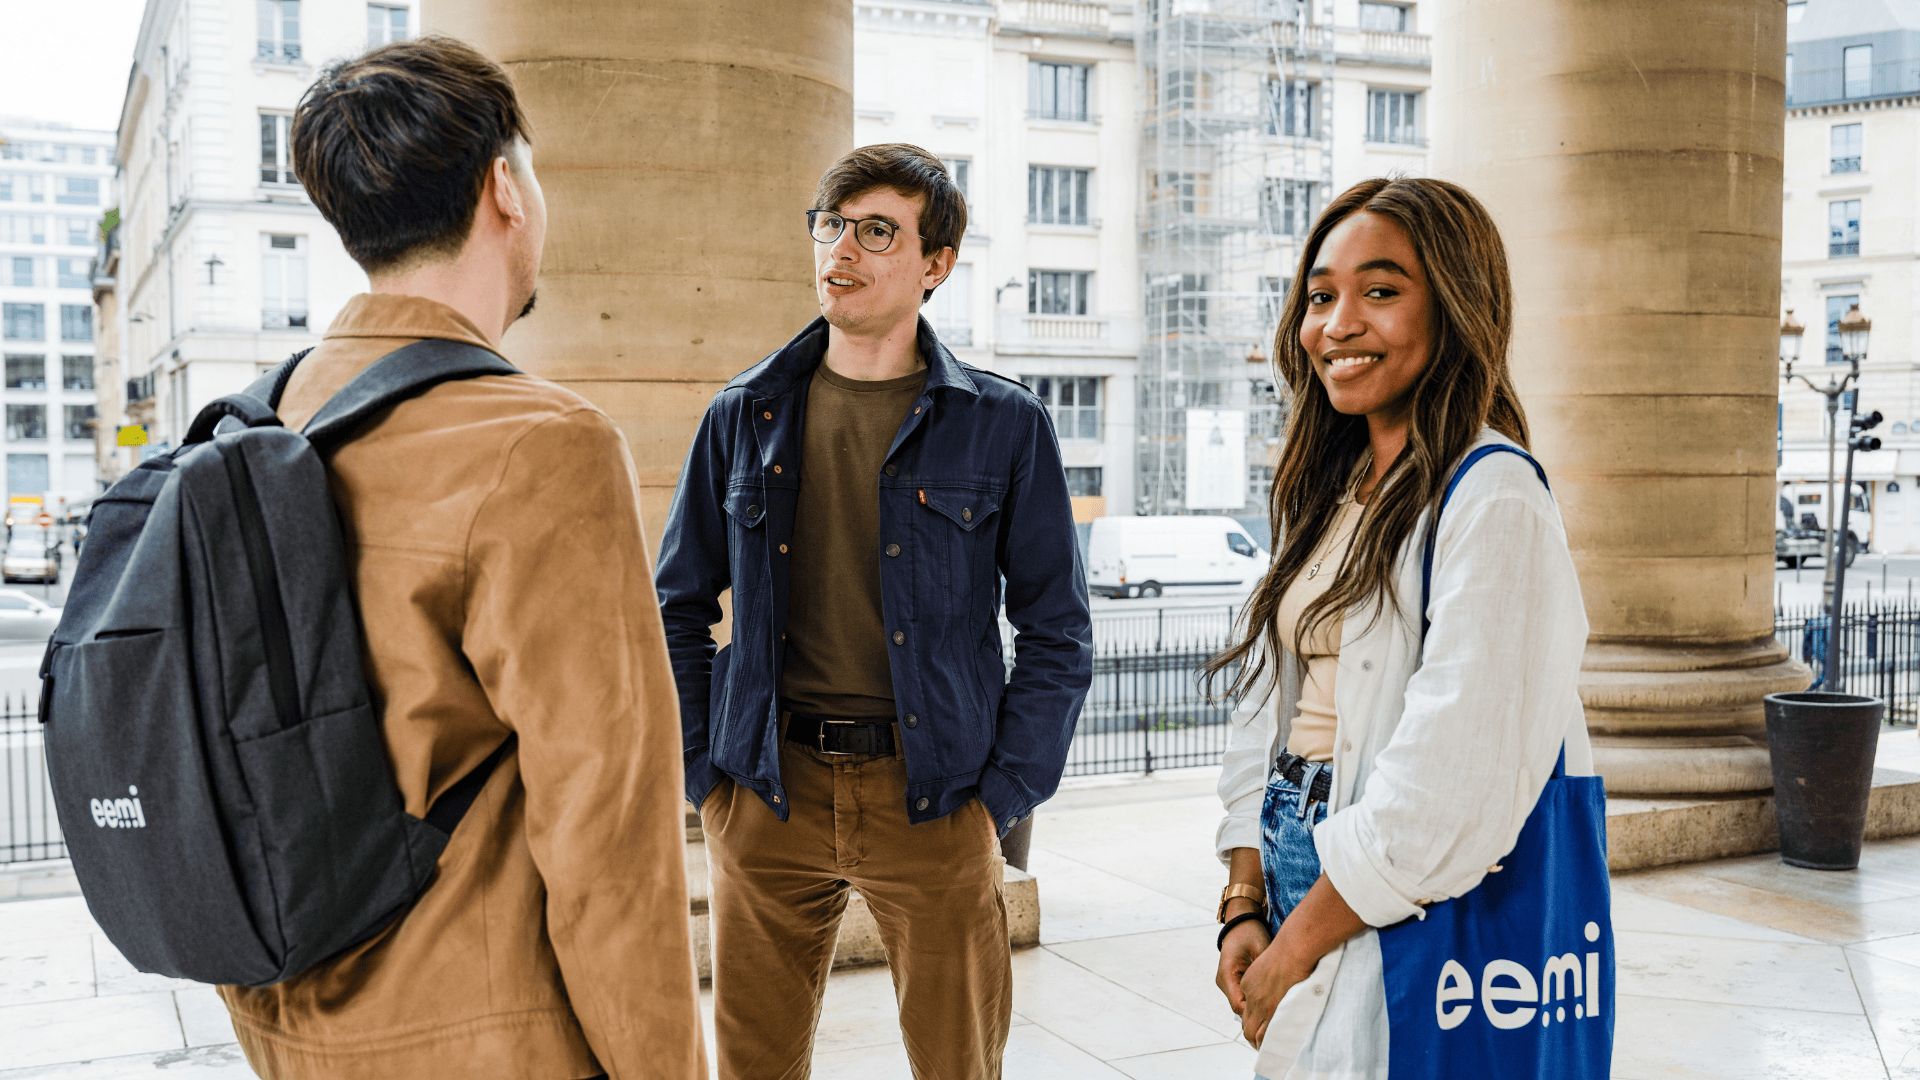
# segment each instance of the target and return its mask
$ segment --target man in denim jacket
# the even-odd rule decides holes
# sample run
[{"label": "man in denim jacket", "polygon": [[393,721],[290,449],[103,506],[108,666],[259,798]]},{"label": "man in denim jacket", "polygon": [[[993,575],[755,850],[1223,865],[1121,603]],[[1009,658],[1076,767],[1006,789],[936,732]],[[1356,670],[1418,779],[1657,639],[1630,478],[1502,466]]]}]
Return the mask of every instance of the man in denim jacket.
[{"label": "man in denim jacket", "polygon": [[[711,403],[696,435],[669,517],[656,577],[681,704],[688,798],[702,810],[710,866],[718,1059],[724,1079],[808,1076],[815,1022],[850,884],[872,909],[893,966],[905,1042],[917,1077],[998,1077],[1011,1010],[1011,970],[997,839],[1055,791],[1091,676],[1090,615],[1061,458],[1049,412],[1025,386],[956,362],[918,312],[953,267],[967,216],[963,198],[938,160],[917,147],[895,144],[856,149],[823,176],[809,220],[822,318],[729,384]],[[732,644],[716,653],[712,632],[724,590],[732,589]],[[1003,582],[1007,618],[1017,630],[1011,676],[1005,667],[999,617]]]}]

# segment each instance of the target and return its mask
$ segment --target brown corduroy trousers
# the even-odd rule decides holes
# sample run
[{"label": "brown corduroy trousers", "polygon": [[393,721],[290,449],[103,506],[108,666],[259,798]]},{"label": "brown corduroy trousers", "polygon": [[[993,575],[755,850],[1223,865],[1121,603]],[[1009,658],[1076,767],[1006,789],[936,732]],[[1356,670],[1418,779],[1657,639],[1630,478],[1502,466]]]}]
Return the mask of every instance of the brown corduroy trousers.
[{"label": "brown corduroy trousers", "polygon": [[997,1080],[1011,1017],[1012,979],[1001,859],[991,815],[977,799],[939,820],[911,826],[907,821],[905,760],[896,756],[827,755],[782,740],[781,765],[790,818],[783,824],[757,794],[723,780],[701,806],[711,877],[713,984],[719,1076],[724,1080],[804,1080],[811,1075],[812,1043],[849,887],[858,888],[873,913],[889,958],[905,1045],[916,1080]]}]

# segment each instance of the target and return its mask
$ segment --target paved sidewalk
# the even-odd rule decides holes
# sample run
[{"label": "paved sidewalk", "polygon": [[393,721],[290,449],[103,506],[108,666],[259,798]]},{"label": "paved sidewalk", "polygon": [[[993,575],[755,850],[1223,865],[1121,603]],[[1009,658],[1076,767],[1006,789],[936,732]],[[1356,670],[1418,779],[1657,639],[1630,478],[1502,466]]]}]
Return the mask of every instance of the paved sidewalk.
[{"label": "paved sidewalk", "polygon": [[[1795,870],[1766,855],[1617,876],[1615,906],[1620,956],[1616,1077],[1622,1080],[1801,1078],[1920,1080],[1920,838],[1870,844],[1860,870],[1843,874]],[[1005,1067],[1009,1080],[1229,1080],[1251,1076],[1252,1051],[1234,1041],[1238,1024],[1213,986],[1213,907],[1224,875],[1209,850],[1218,813],[1211,770],[1188,770],[1147,780],[1072,788],[1041,809],[1031,866],[1041,882],[1042,946],[1016,954],[1016,1016]],[[217,998],[206,987],[135,973],[97,932],[78,897],[0,902],[0,1079],[114,1080],[163,1076],[205,1080],[249,1077]],[[819,1033],[815,1075],[825,1080],[908,1077],[885,968],[834,975]]]}]

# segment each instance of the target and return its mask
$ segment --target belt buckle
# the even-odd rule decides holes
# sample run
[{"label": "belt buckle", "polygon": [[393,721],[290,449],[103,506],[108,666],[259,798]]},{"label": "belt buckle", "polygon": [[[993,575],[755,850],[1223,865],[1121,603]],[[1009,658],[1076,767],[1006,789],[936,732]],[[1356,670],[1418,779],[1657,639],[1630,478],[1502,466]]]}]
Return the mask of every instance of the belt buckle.
[{"label": "belt buckle", "polygon": [[824,741],[826,726],[832,724],[854,726],[857,721],[821,718],[819,731],[816,736],[816,748],[820,753],[837,756],[855,756],[852,752],[830,751],[825,748]]}]

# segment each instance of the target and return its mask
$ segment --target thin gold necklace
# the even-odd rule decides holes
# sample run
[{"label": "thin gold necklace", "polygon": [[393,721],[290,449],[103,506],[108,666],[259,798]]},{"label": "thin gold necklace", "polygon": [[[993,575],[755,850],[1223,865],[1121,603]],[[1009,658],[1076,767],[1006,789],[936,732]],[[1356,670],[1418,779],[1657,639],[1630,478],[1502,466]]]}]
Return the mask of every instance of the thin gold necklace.
[{"label": "thin gold necklace", "polygon": [[[1341,505],[1356,500],[1358,488],[1370,471],[1373,459],[1370,446],[1358,466],[1346,492],[1340,501]],[[1306,580],[1311,580],[1316,576],[1324,561],[1324,557],[1312,563],[1305,575]],[[1354,535],[1350,535],[1346,551],[1350,551],[1357,533],[1357,526]]]}]

